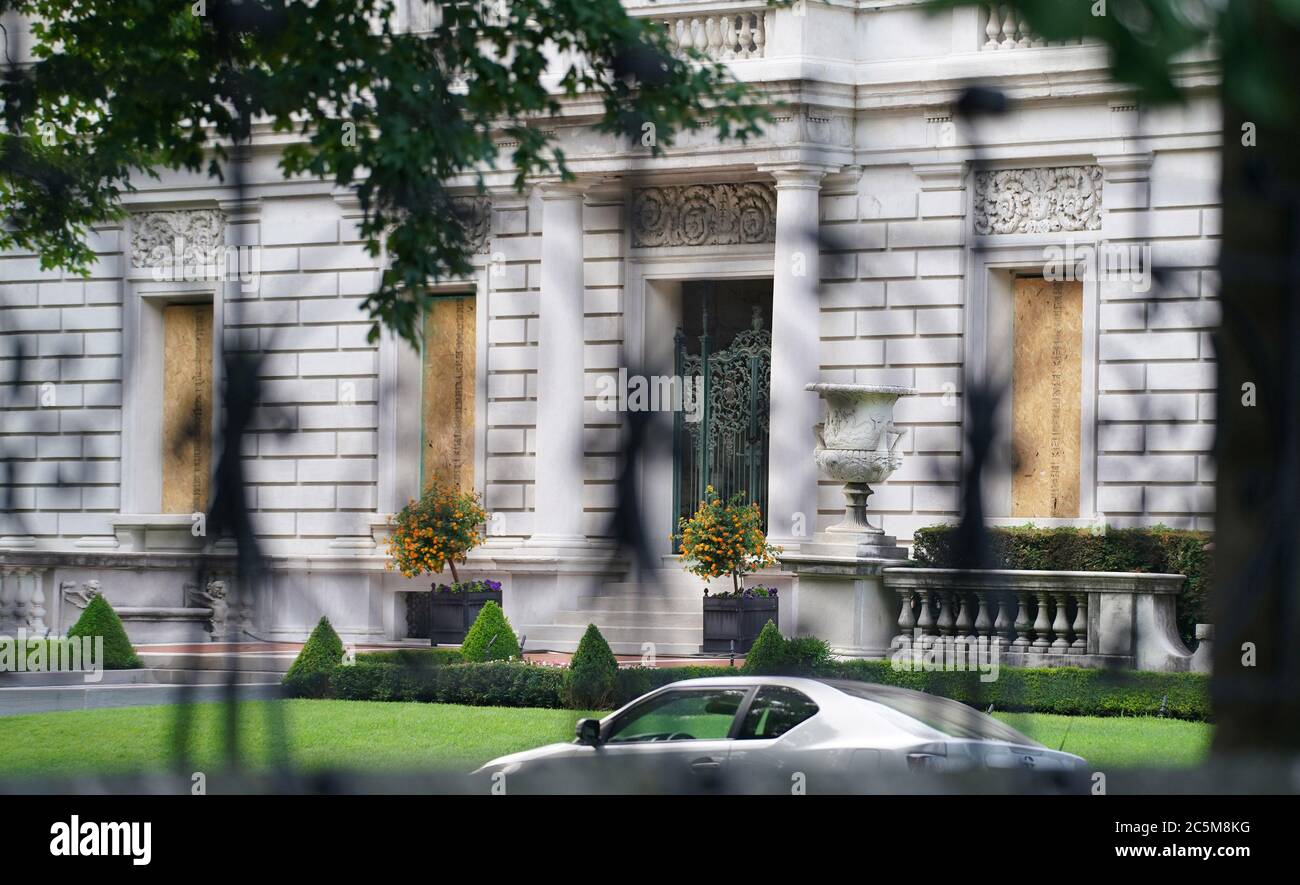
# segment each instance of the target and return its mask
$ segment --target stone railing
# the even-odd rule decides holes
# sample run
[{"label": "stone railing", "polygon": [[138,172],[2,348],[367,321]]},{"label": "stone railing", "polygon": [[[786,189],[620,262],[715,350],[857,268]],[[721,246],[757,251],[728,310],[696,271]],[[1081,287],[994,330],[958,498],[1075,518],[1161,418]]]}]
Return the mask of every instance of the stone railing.
[{"label": "stone railing", "polygon": [[1197,630],[1203,640],[1195,655],[1188,651],[1176,631],[1175,602],[1186,578],[1180,575],[1126,573],[886,568],[883,585],[900,599],[895,646],[908,642],[959,643],[984,649],[997,642],[1008,664],[1026,666],[1112,666],[1161,671],[1208,671],[1211,630]]},{"label": "stone railing", "polygon": [[771,11],[761,5],[736,9],[733,5],[727,9],[685,13],[666,14],[647,9],[631,10],[640,17],[648,17],[662,24],[676,45],[695,49],[714,61],[762,58],[770,31]]},{"label": "stone railing", "polygon": [[[714,61],[762,58],[771,26],[771,10],[761,2],[728,3],[724,2],[704,4],[713,8],[706,11],[684,12],[661,12],[650,6],[639,6],[629,9],[630,14],[656,21],[663,25],[676,45],[696,49]],[[400,31],[419,34],[428,32],[439,26],[442,20],[441,4],[424,0],[401,0],[397,6],[395,28]]]},{"label": "stone railing", "polygon": [[45,568],[37,566],[24,566],[0,565],[0,636],[15,636],[20,629],[30,636],[44,636],[48,631],[44,578]]},{"label": "stone railing", "polygon": [[1005,4],[984,4],[981,10],[981,18],[985,39],[981,46],[981,50],[1002,50],[1048,46],[1077,45],[1081,43],[1080,39],[1047,42],[1030,31],[1023,21],[1021,15],[1012,6]]}]

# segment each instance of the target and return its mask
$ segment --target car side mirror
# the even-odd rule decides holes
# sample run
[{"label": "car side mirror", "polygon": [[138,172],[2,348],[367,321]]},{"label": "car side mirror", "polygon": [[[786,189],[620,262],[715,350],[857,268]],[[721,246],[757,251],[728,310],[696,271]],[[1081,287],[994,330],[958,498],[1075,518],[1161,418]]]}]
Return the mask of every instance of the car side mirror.
[{"label": "car side mirror", "polygon": [[592,718],[584,718],[577,721],[575,732],[579,744],[591,746],[596,746],[601,742],[600,733],[600,721]]}]

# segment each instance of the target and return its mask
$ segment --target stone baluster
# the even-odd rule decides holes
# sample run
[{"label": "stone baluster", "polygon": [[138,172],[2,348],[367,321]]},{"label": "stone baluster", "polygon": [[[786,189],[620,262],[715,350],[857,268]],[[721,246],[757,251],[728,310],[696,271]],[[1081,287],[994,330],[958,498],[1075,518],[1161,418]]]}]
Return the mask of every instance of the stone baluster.
[{"label": "stone baluster", "polygon": [[951,591],[939,591],[939,608],[937,624],[939,634],[946,640],[950,640],[954,637],[956,620],[954,610],[956,602],[955,593]]},{"label": "stone baluster", "polygon": [[755,14],[754,18],[752,38],[753,49],[748,57],[759,58],[764,57],[767,28],[767,17],[770,13],[766,11],[762,11]]},{"label": "stone baluster", "polygon": [[50,631],[44,620],[47,613],[45,604],[46,600],[43,588],[43,569],[33,569],[31,576],[31,601],[28,628],[31,635],[38,637],[44,637]]},{"label": "stone baluster", "polygon": [[[984,591],[976,591],[977,613],[974,626],[978,644],[982,648],[988,648],[993,626],[989,611],[988,593]],[[993,604],[996,606],[996,599]]]},{"label": "stone baluster", "polygon": [[1023,16],[1019,16],[1017,21],[1016,40],[1016,48],[1029,48],[1032,44],[1032,39]]},{"label": "stone baluster", "polygon": [[14,570],[14,590],[12,615],[15,629],[26,629],[28,625],[29,611],[29,605],[31,597],[30,579],[31,569],[20,567]]},{"label": "stone baluster", "polygon": [[955,600],[959,606],[956,628],[956,635],[959,640],[973,646],[977,641],[974,628],[975,618],[970,593],[958,591],[955,594]]},{"label": "stone baluster", "polygon": [[898,620],[899,633],[896,638],[895,645],[900,644],[899,640],[905,639],[910,643],[913,638],[913,632],[917,625],[916,616],[913,609],[914,594],[909,591],[902,593],[900,612]]},{"label": "stone baluster", "polygon": [[1069,651],[1076,654],[1087,654],[1087,593],[1080,593],[1075,596],[1076,604],[1076,612],[1072,630],[1074,638]]},{"label": "stone baluster", "polygon": [[1061,592],[1051,594],[1055,603],[1055,615],[1052,626],[1054,640],[1051,645],[1051,653],[1056,654],[1064,654],[1070,649],[1070,642],[1068,635],[1070,628],[1070,623],[1067,612],[1068,602],[1068,594]]},{"label": "stone baluster", "polygon": [[987,4],[988,17],[985,31],[987,39],[982,47],[988,50],[994,50],[1000,48],[1001,28],[1001,7],[997,4]]},{"label": "stone baluster", "polygon": [[927,590],[920,590],[920,601],[919,616],[916,625],[920,630],[923,637],[935,635],[934,622],[932,615],[930,596],[931,591]]},{"label": "stone baluster", "polygon": [[1029,650],[1030,642],[1029,636],[1032,625],[1029,615],[1029,604],[1030,594],[1020,590],[1015,596],[1017,607],[1013,627],[1016,636],[1011,644],[1013,650],[1023,654]]},{"label": "stone baluster", "polygon": [[722,22],[722,16],[711,16],[706,19],[706,25],[708,36],[708,45],[705,53],[711,58],[718,59],[724,58],[724,42]]},{"label": "stone baluster", "polygon": [[1008,611],[1009,607],[1015,604],[1014,596],[994,593],[992,604],[995,608],[995,619],[993,627],[993,632],[996,637],[1000,638],[1004,646],[1008,646],[1014,639],[1014,611]]},{"label": "stone baluster", "polygon": [[1035,595],[1037,599],[1037,611],[1033,626],[1034,639],[1031,645],[1031,650],[1036,653],[1046,653],[1050,648],[1050,642],[1048,636],[1051,625],[1048,615],[1048,598],[1049,594],[1045,591],[1038,591]]},{"label": "stone baluster", "polygon": [[11,635],[13,631],[10,626],[11,622],[10,616],[11,604],[10,600],[13,580],[12,569],[5,567],[0,567],[0,635]]},{"label": "stone baluster", "polygon": [[1017,14],[1014,8],[1008,5],[1004,7],[1004,13],[1002,34],[1003,38],[1000,44],[999,48],[1004,50],[1016,48],[1017,44],[1016,36],[1019,28]]}]

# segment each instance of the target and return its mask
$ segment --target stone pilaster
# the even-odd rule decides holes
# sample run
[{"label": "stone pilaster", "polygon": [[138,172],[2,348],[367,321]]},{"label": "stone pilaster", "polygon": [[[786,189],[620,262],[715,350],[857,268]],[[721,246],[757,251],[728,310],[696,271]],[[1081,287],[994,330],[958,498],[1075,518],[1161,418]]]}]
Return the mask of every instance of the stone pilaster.
[{"label": "stone pilaster", "polygon": [[773,170],[777,199],[773,284],[770,425],[773,429],[769,445],[768,530],[771,541],[790,550],[809,540],[816,529],[818,477],[812,455],[815,444],[813,429],[818,422],[820,405],[817,396],[805,389],[806,384],[818,381],[820,360],[819,317],[819,254],[818,231],[820,182],[826,171],[823,167],[800,166]]},{"label": "stone pilaster", "polygon": [[535,547],[578,547],[586,544],[583,530],[584,322],[583,187],[572,183],[544,183],[542,189],[543,217],[537,382],[536,455],[534,529],[527,545]]}]

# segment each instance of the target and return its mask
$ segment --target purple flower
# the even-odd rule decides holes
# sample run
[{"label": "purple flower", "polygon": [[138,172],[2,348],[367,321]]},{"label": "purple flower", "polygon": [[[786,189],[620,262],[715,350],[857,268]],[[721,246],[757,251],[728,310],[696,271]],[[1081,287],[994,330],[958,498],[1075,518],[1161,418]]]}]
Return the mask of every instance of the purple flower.
[{"label": "purple flower", "polygon": [[488,590],[494,592],[500,590],[502,586],[500,582],[488,579],[484,583]]}]

